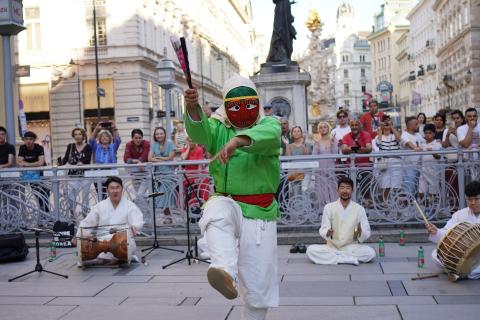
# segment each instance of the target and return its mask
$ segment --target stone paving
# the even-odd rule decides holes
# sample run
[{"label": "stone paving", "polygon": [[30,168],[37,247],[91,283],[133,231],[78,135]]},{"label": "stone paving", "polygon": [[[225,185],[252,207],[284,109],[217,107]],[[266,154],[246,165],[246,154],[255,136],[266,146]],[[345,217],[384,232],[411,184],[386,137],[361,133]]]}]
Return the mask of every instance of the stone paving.
[{"label": "stone paving", "polygon": [[[182,254],[163,250],[158,250],[152,254],[147,264],[133,264],[128,268],[97,267],[83,270],[77,267],[73,249],[57,249],[58,259],[53,262],[47,262],[48,248],[41,248],[42,262],[47,270],[67,274],[69,278],[65,279],[45,273],[37,273],[10,283],[6,281],[10,278],[33,269],[35,262],[35,253],[32,248],[26,262],[0,264],[0,319],[5,320],[25,319],[60,320],[127,319],[202,319],[221,319],[240,320],[241,300],[228,301],[210,287],[206,280],[207,263],[195,263],[189,266],[185,261],[162,270],[162,265],[182,256]],[[386,256],[371,263],[358,266],[345,265],[331,266],[318,266],[310,263],[304,254],[289,254],[289,246],[278,246],[279,259],[280,307],[270,310],[267,319],[362,319],[402,319],[407,320],[480,319],[480,281],[462,281],[451,284],[443,274],[436,278],[411,281],[417,273],[434,273],[442,271],[431,262],[430,252],[434,246],[425,243],[426,264],[424,269],[418,269],[416,256],[419,244],[410,244],[404,247],[391,243],[386,243]]]}]

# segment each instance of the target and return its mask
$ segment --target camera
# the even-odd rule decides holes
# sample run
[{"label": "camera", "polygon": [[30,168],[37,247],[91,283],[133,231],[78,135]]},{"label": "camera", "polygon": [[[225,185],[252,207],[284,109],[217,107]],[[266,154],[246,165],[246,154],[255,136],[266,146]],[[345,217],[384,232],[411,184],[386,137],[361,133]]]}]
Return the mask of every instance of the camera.
[{"label": "camera", "polygon": [[112,126],[112,122],[110,121],[104,121],[100,123],[101,127],[104,128],[111,128]]},{"label": "camera", "polygon": [[360,148],[359,146],[352,146],[351,149],[353,152],[358,152]]}]

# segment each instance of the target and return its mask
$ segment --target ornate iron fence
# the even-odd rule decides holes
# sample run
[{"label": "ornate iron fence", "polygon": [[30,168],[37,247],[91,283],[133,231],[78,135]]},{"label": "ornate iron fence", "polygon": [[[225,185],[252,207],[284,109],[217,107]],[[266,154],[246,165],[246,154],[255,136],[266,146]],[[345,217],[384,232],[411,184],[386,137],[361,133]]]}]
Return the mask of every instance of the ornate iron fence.
[{"label": "ornate iron fence", "polygon": [[[338,176],[349,176],[355,183],[354,200],[366,208],[370,223],[378,225],[390,225],[423,223],[413,204],[415,198],[432,222],[444,222],[454,212],[465,205],[464,192],[464,183],[480,178],[480,167],[479,150],[466,151],[453,149],[436,152],[396,152],[346,156],[338,155],[327,155],[292,157],[282,157],[281,183],[276,195],[280,207],[279,228],[302,227],[316,227],[320,225],[323,207],[338,198],[336,191]],[[178,161],[159,164],[101,166],[95,165],[83,166],[83,175],[68,175],[69,167],[16,168],[0,170],[0,232],[23,230],[37,226],[50,226],[58,220],[78,223],[88,212],[90,207],[105,197],[104,182],[107,176],[116,175],[123,179],[125,196],[137,204],[144,214],[147,234],[151,234],[153,222],[153,212],[155,211],[157,225],[168,233],[179,229],[183,231],[186,221],[185,208],[189,207],[190,223],[196,222],[201,216],[201,205],[213,191],[213,183],[205,168],[209,161]],[[362,165],[356,165],[355,160],[366,156],[372,161]],[[146,197],[153,192],[163,193],[154,199]],[[440,160],[435,159],[432,154],[439,155]],[[31,173],[35,172],[42,172],[40,176]],[[424,161],[415,161],[419,156]],[[195,164],[199,169],[191,170]]]}]

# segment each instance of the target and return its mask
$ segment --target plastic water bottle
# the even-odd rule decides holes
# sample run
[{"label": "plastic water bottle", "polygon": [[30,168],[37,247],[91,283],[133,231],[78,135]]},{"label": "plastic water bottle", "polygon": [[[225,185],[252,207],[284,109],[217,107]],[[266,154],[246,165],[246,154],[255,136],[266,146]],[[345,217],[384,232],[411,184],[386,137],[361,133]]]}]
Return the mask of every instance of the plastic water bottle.
[{"label": "plastic water bottle", "polygon": [[400,233],[399,244],[401,246],[405,246],[406,241],[405,237],[405,233],[403,229],[400,229]]},{"label": "plastic water bottle", "polygon": [[380,237],[379,240],[378,247],[378,251],[379,257],[384,257],[385,255],[385,245],[382,237]]},{"label": "plastic water bottle", "polygon": [[51,241],[50,244],[50,261],[52,261],[56,259],[56,248],[55,241]]},{"label": "plastic water bottle", "polygon": [[418,252],[418,268],[423,269],[424,267],[425,260],[424,257],[424,250],[422,246],[420,246]]}]

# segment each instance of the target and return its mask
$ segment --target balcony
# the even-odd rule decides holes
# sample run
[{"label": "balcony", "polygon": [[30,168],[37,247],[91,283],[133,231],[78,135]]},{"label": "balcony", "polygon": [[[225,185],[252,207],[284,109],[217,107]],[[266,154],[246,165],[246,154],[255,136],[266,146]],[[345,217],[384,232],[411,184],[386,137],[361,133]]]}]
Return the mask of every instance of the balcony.
[{"label": "balcony", "polygon": [[426,42],[426,48],[431,49],[435,48],[434,47],[434,40],[432,39],[428,40]]},{"label": "balcony", "polygon": [[415,71],[411,71],[408,78],[408,81],[415,81],[416,79]]}]

